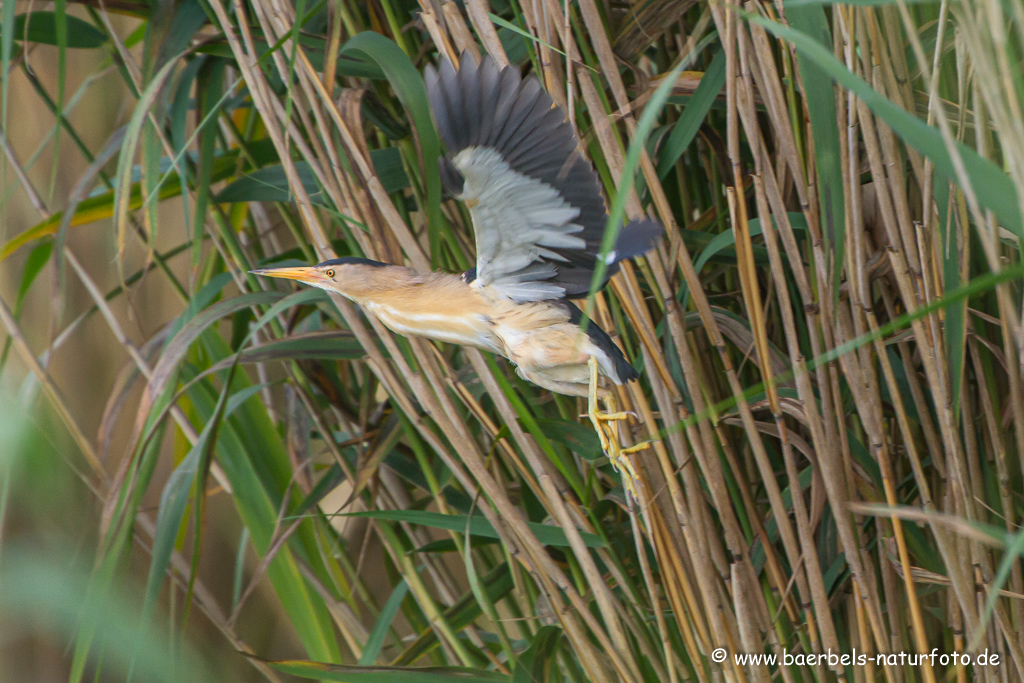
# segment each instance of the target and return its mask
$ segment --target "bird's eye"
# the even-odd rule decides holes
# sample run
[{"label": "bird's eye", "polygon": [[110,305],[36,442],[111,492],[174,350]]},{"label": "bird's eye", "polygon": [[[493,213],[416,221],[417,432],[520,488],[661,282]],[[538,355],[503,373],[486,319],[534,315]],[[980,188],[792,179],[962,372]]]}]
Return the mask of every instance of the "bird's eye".
[{"label": "bird's eye", "polygon": [[332,269],[330,269],[325,272],[326,276],[330,278],[334,278],[336,272]]}]

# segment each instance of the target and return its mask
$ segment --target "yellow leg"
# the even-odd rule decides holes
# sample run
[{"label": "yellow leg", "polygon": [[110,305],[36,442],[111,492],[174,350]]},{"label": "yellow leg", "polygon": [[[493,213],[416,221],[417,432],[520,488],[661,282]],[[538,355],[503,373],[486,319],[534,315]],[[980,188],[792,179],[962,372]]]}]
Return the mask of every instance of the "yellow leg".
[{"label": "yellow leg", "polygon": [[627,419],[632,413],[617,411],[613,395],[609,394],[605,399],[607,411],[601,414],[598,409],[598,363],[592,356],[589,360],[590,378],[588,396],[588,415],[599,437],[603,451],[608,457],[614,469],[622,474],[623,484],[636,499],[639,479],[631,461],[628,456],[649,447],[649,441],[623,449],[619,441],[617,422]]}]

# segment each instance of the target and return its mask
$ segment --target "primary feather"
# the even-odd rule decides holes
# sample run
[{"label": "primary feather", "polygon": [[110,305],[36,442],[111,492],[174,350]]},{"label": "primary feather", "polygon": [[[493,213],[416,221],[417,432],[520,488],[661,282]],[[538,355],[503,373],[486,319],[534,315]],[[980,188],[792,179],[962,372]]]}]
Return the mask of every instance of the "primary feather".
[{"label": "primary feather", "polygon": [[[433,115],[449,153],[440,162],[441,177],[447,191],[467,203],[473,222],[477,245],[476,277],[480,286],[489,285],[515,301],[536,301],[578,296],[588,293],[607,222],[607,213],[598,178],[589,162],[579,154],[577,137],[563,110],[557,107],[534,76],[523,80],[513,67],[500,68],[487,56],[479,63],[464,52],[458,71],[445,59],[438,69],[427,67],[425,78]],[[616,272],[618,262],[646,252],[663,229],[654,221],[638,221],[624,226],[613,251],[608,254],[605,283]]]}]

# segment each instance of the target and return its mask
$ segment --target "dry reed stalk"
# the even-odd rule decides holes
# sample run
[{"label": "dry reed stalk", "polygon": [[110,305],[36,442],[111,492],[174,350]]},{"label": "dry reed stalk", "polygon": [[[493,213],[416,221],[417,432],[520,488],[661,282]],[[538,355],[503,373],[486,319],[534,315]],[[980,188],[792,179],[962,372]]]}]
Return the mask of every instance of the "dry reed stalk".
[{"label": "dry reed stalk", "polygon": [[[972,524],[996,525],[1013,538],[1022,516],[1015,490],[1024,444],[1021,314],[1015,283],[1000,281],[988,292],[950,303],[946,297],[985,263],[994,273],[1016,258],[957,145],[967,141],[1024,188],[1024,129],[1008,45],[1024,40],[1024,11],[989,0],[938,5],[933,46],[920,29],[927,11],[902,1],[879,7],[838,5],[820,12],[833,37],[825,49],[885,98],[934,126],[954,168],[951,187],[932,158],[901,139],[889,119],[851,91],[834,91],[836,141],[817,138],[811,61],[751,17],[797,24],[798,7],[752,0],[693,7],[687,1],[637,9],[618,26],[617,9],[602,3],[533,0],[511,7],[526,36],[495,28],[487,3],[420,0],[416,24],[400,25],[409,10],[385,2],[366,9],[366,22],[392,38],[416,68],[437,56],[490,54],[501,65],[526,58],[575,126],[607,186],[625,189],[626,216],[656,215],[667,228],[665,244],[636,265],[626,264],[594,302],[594,320],[644,366],[643,382],[617,389],[619,402],[639,418],[622,431],[629,443],[652,438],[652,449],[634,457],[642,484],[636,499],[607,496],[607,474],[545,433],[536,418],[572,421],[580,404],[560,398],[541,408],[528,404],[482,354],[400,339],[338,297],[333,302],[367,359],[347,378],[366,392],[355,411],[344,396],[323,402],[300,364],[286,368],[295,403],[267,411],[287,435],[315,432],[357,496],[381,510],[435,509],[449,516],[461,513],[447,493],[468,495],[501,544],[477,549],[458,531],[447,536],[467,568],[430,553],[409,554],[433,540],[421,524],[372,522],[388,565],[410,588],[406,607],[436,634],[437,660],[518,676],[516,650],[542,632],[541,610],[560,625],[556,656],[572,680],[823,680],[847,675],[821,665],[802,671],[708,661],[716,646],[733,652],[928,651],[945,637],[959,649],[986,646],[1004,656],[1005,673],[982,672],[985,681],[1024,670],[1024,574],[1019,563],[1000,575],[1001,553]],[[388,192],[374,154],[390,144],[369,113],[388,114],[406,104],[372,81],[346,75],[343,44],[361,28],[362,14],[338,1],[327,16],[322,69],[294,26],[297,8],[288,2],[210,3],[259,123],[275,149],[295,205],[284,210],[304,256],[333,257],[334,211],[345,219],[352,252],[428,269],[472,249],[472,235],[457,207],[443,207],[450,226],[429,225],[424,130],[397,144],[410,189]],[[105,489],[101,529],[151,521],[119,501],[149,484],[129,457],[110,476],[99,458],[137,378],[149,388],[136,422],[143,425],[172,368],[154,365],[161,338],[137,345],[82,263],[64,252],[127,362],[107,402],[96,450],[26,342],[10,307],[0,307],[20,360],[32,371]],[[724,54],[725,97],[674,169],[676,187],[659,173],[663,142],[629,154],[657,85],[712,29]],[[338,599],[364,566],[330,558],[327,532],[318,532],[318,552],[333,573],[302,567],[350,651],[360,658],[369,635],[356,606],[376,610],[368,591]],[[251,218],[263,234],[240,248],[232,218],[218,206],[204,230],[239,290],[259,286],[243,275],[251,259],[283,249],[266,214]],[[485,603],[467,625],[451,614],[478,563],[489,568],[506,561],[513,586],[499,605]],[[278,526],[250,586],[255,587],[301,523],[282,524],[293,494],[309,496],[316,480],[300,467],[278,507]],[[153,251],[155,211],[134,222],[123,187],[114,213],[120,253],[135,226],[140,244]],[[418,493],[383,463],[397,442],[415,450],[427,486]],[[912,673],[891,665],[856,670],[852,680],[936,680],[943,672],[927,664]],[[730,263],[708,265],[689,239],[699,232],[731,236]],[[230,643],[248,651],[233,629],[245,600],[226,619],[206,591],[196,600]],[[402,411],[399,436],[372,438],[374,406]],[[128,81],[144,92],[151,69],[116,40]],[[833,223],[821,201],[841,188],[844,200],[842,260]],[[190,444],[200,439],[193,417],[173,402],[159,417],[173,417]],[[554,553],[529,526],[541,518],[565,534],[565,546]],[[150,96],[155,134],[142,142],[176,156]],[[296,323],[282,315],[258,341],[272,344]],[[667,109],[657,117],[667,138],[686,112]],[[46,206],[18,162],[15,174],[42,213]],[[310,173],[332,209],[313,201],[301,174]],[[239,146],[248,140],[234,120],[220,126]],[[176,549],[170,560],[179,580],[192,570]],[[215,461],[212,473],[229,492],[231,483]],[[891,335],[889,324],[903,316],[908,330]],[[153,436],[136,429],[132,450]],[[346,459],[351,444],[361,449],[355,467]],[[435,456],[454,485],[437,479]],[[404,666],[420,653],[386,658]],[[613,541],[588,546],[591,532]],[[959,314],[964,338],[950,330]]]}]

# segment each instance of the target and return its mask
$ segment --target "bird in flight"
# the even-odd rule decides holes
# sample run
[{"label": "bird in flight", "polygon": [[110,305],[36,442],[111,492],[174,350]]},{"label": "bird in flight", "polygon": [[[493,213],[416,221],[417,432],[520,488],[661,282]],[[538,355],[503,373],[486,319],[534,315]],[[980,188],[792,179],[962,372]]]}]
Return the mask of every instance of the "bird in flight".
[{"label": "bird in flight", "polygon": [[[588,397],[588,415],[613,466],[623,472],[624,485],[635,494],[636,475],[628,456],[649,444],[622,448],[615,425],[629,414],[616,411],[609,382],[621,385],[639,376],[609,336],[593,322],[583,325],[583,313],[570,299],[587,296],[600,257],[607,267],[598,288],[603,288],[623,260],[647,253],[664,229],[655,221],[634,221],[623,226],[612,251],[600,254],[608,215],[596,173],[578,150],[579,143],[571,123],[534,76],[523,79],[514,67],[499,68],[489,56],[479,62],[463,52],[458,71],[449,60],[426,70],[425,78],[432,114],[448,153],[438,161],[445,192],[466,204],[472,220],[476,245],[476,266],[461,274],[416,272],[410,268],[350,257],[327,260],[315,266],[259,269],[254,274],[295,280],[341,294],[379,318],[392,331],[486,350],[511,360],[522,378],[556,393]],[[598,398],[605,399],[606,412],[599,411]]]}]

